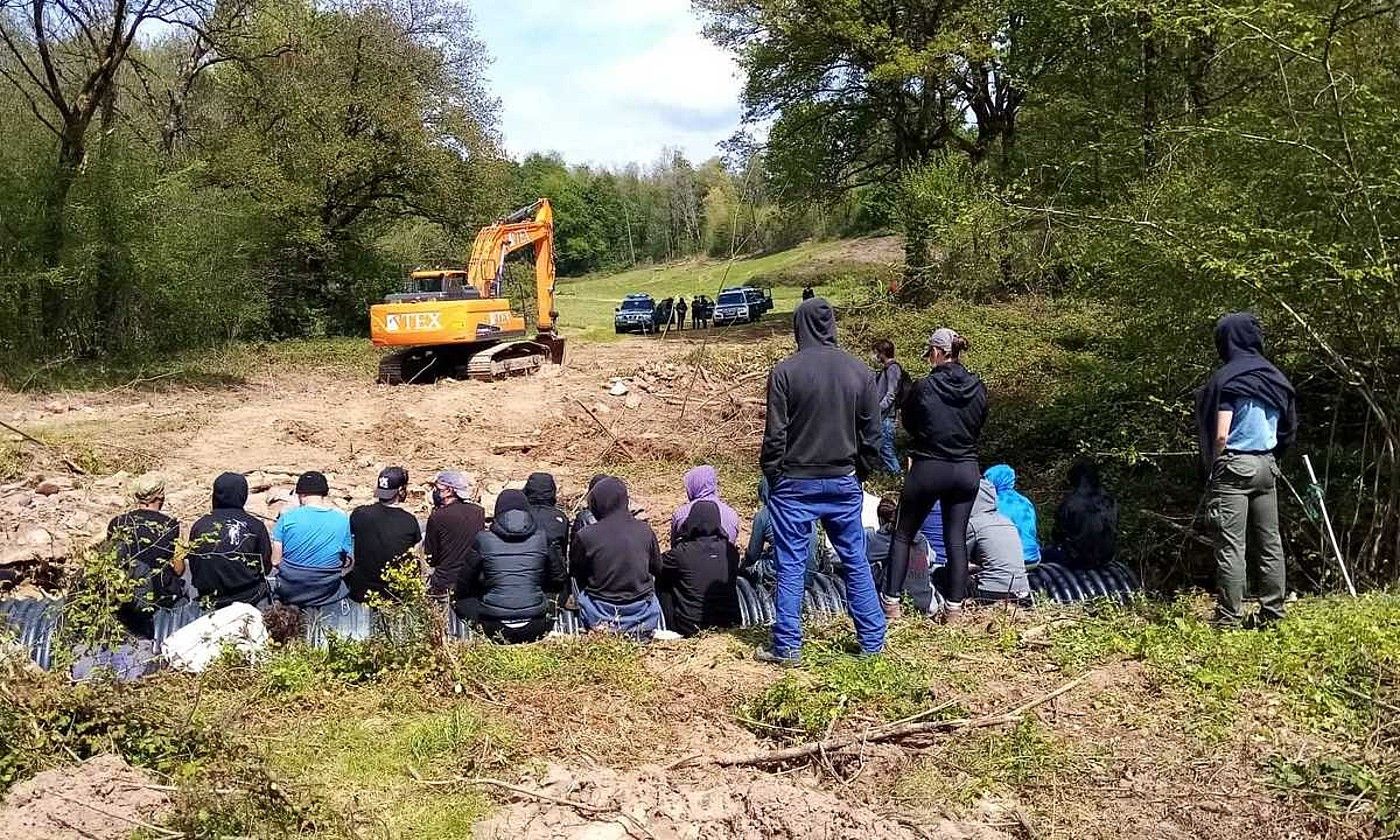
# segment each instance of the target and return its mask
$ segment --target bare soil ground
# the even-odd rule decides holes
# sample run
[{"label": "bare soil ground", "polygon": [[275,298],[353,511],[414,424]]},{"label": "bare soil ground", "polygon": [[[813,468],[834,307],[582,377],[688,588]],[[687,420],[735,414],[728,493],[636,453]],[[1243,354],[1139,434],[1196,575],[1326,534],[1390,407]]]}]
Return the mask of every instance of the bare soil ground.
[{"label": "bare soil ground", "polygon": [[43,772],[13,788],[0,805],[0,838],[35,840],[70,840],[75,837],[96,840],[121,840],[144,828],[150,828],[168,806],[168,797],[149,775],[133,768],[118,756],[102,755],[73,767]]}]

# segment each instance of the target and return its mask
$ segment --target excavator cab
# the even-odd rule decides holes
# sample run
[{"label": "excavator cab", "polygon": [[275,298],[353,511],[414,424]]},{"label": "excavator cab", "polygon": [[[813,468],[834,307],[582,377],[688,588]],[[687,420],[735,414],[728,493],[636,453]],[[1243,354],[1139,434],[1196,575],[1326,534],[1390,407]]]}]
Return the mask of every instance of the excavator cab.
[{"label": "excavator cab", "polygon": [[435,270],[413,271],[405,285],[404,292],[387,295],[384,302],[417,302],[429,300],[472,300],[481,299],[481,295],[474,288],[467,284],[467,272],[463,270]]}]

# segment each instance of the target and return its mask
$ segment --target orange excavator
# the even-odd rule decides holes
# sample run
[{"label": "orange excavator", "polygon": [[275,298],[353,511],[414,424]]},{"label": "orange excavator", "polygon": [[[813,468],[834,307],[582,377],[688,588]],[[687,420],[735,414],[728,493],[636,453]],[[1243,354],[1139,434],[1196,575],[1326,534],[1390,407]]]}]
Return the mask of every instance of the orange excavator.
[{"label": "orange excavator", "polygon": [[[394,350],[381,358],[378,381],[387,385],[429,381],[443,377],[489,379],[532,373],[545,361],[562,364],[565,342],[556,329],[553,210],[549,200],[543,198],[482,229],[475,239],[467,268],[412,271],[407,289],[370,308],[371,339],[375,346]],[[536,336],[527,339],[526,317],[513,311],[503,292],[506,257],[529,246],[533,248],[537,310]]]}]

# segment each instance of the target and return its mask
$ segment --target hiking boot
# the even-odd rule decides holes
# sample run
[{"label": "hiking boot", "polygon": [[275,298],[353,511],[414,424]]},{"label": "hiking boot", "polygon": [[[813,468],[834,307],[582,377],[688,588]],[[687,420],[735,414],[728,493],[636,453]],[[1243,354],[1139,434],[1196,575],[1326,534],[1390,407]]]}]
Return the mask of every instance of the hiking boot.
[{"label": "hiking boot", "polygon": [[800,661],[800,657],[796,654],[788,655],[782,655],[777,653],[770,648],[762,646],[756,649],[754,656],[755,660],[761,663],[779,666],[780,667],[794,667],[798,665]]},{"label": "hiking boot", "polygon": [[970,610],[964,607],[954,607],[946,606],[934,616],[934,621],[940,625],[949,626],[963,626],[973,621]]},{"label": "hiking boot", "polygon": [[902,605],[899,599],[888,599],[885,595],[880,595],[880,603],[887,622],[902,618]]}]

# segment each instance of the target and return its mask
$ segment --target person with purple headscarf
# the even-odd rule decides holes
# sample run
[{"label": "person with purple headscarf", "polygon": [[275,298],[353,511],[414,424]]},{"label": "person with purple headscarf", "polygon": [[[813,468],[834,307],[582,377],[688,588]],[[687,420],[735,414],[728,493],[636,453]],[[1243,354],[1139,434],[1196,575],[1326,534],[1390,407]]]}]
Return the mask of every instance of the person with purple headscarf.
[{"label": "person with purple headscarf", "polygon": [[701,501],[714,502],[719,510],[721,530],[731,543],[738,544],[739,518],[736,512],[722,500],[719,494],[717,470],[711,465],[702,465],[692,468],[684,474],[684,482],[688,501],[676,509],[671,520],[670,540],[672,545],[676,544],[694,505]]}]

